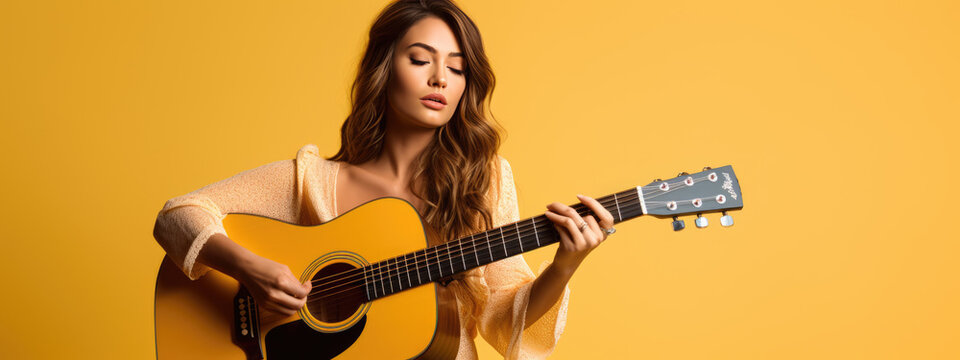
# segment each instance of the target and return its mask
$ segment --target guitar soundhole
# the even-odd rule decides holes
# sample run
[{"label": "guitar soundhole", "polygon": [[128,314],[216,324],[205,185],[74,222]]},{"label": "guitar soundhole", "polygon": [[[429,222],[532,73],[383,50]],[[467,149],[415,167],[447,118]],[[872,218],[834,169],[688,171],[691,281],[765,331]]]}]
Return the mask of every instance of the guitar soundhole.
[{"label": "guitar soundhole", "polygon": [[347,263],[334,263],[319,270],[312,278],[314,286],[313,294],[308,296],[307,309],[315,318],[325,322],[333,323],[347,320],[361,307],[366,299],[364,292],[364,282],[363,274],[352,271],[355,267]]}]

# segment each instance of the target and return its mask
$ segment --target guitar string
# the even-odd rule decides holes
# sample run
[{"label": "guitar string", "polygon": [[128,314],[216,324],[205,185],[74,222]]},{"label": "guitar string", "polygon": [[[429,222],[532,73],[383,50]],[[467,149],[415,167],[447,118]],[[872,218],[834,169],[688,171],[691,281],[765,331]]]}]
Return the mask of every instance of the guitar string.
[{"label": "guitar string", "polygon": [[[419,270],[452,258],[441,258],[446,254],[455,251],[454,247],[461,248],[465,247],[475,249],[470,253],[464,252],[463,257],[481,251],[475,248],[479,247],[485,250],[492,250],[495,243],[501,243],[515,235],[516,229],[509,229],[510,237],[497,235],[489,236],[489,233],[511,225],[507,224],[499,227],[475,234],[413,253],[416,255],[423,250],[425,256],[417,256],[413,264],[408,263],[402,266],[409,269],[411,264],[415,270]],[[384,260],[370,265],[371,276],[383,277],[384,272],[383,267],[393,267],[398,268],[402,265],[397,265],[411,254],[406,254],[402,256]],[[351,276],[364,275],[366,271],[361,268],[354,268],[340,273],[329,275],[323,278],[313,280],[314,283],[333,277],[340,277],[332,281],[314,285],[314,287],[320,287],[334,282],[346,280],[343,278],[352,272]],[[512,224],[525,223],[519,226],[521,234],[533,234],[531,226],[536,223],[539,218],[545,218],[545,216],[537,216]],[[581,216],[587,215],[591,209],[578,205],[574,205],[581,208],[578,212],[584,212]],[[389,277],[394,270],[386,270]],[[627,201],[632,200],[629,196],[623,198]],[[600,202],[604,207],[611,205]],[[545,222],[552,223],[548,218]],[[470,241],[465,242],[468,238]]]},{"label": "guitar string", "polygon": [[[441,254],[439,248],[436,252],[437,256],[430,259],[433,260],[440,259],[435,263],[439,273],[438,277],[443,278],[442,270],[445,265],[444,263],[449,263],[451,268],[451,274],[461,272],[467,270],[466,260],[472,253],[476,257],[475,252],[482,252],[485,247],[488,252],[494,247],[500,247],[495,243],[500,242],[500,245],[505,246],[508,241],[511,245],[511,249],[515,250],[519,247],[522,254],[525,242],[528,248],[536,248],[543,245],[534,246],[533,241],[523,239],[529,237],[530,233],[530,225],[536,225],[535,231],[539,231],[542,227],[534,221],[537,219],[530,219],[533,221],[524,221],[525,225],[522,233],[514,237],[514,230],[509,230],[509,236],[499,237],[495,236],[493,240],[486,243],[482,247],[478,248],[475,241],[470,242],[465,251],[462,247],[454,246],[448,246],[445,253]],[[402,281],[402,275],[406,273],[409,283],[412,278],[411,271],[409,262],[402,264],[400,258],[392,259],[379,263],[376,269],[372,269],[373,286],[376,287],[376,283],[380,282],[382,290],[385,281],[391,285],[390,294],[398,292],[393,287],[393,282],[396,282],[401,292],[403,290]],[[426,269],[429,275],[433,273],[429,266],[435,266],[428,262],[423,267],[419,266],[420,262],[418,260],[415,267],[418,277],[417,286],[421,285],[423,282],[419,276],[420,270]],[[456,258],[460,258],[464,266],[460,270],[454,269],[454,265]],[[658,209],[656,208],[666,207],[668,202],[654,202],[659,204],[653,205],[649,208]],[[327,288],[322,290],[332,290],[344,286],[352,284],[356,284],[356,281]],[[550,230],[553,223],[546,219],[544,222],[546,230]],[[627,209],[633,211],[635,205]],[[478,267],[480,262],[478,258],[476,261]],[[360,286],[368,286],[365,282]],[[712,212],[718,209],[708,209]],[[489,261],[491,262],[500,260],[500,259]],[[364,281],[368,280],[365,276]],[[375,294],[379,292],[375,290]],[[386,293],[386,289],[382,292]],[[713,200],[708,198],[708,201]]]},{"label": "guitar string", "polygon": [[[448,251],[450,247],[465,245],[474,247],[485,242],[483,238],[489,238],[494,241],[499,239],[499,234],[491,236],[486,233],[497,233],[499,229],[510,226],[512,223],[491,229],[432,247],[425,249],[416,251],[415,253],[425,252],[424,257],[422,262],[419,256],[414,264],[419,266],[420,263],[434,260],[437,258],[427,258],[427,253],[432,252],[436,253],[442,251],[438,248],[446,246]],[[545,216],[537,216],[527,219],[518,221],[514,223],[532,223],[535,218],[540,218]],[[580,207],[580,211],[590,212],[589,208],[577,204],[572,207]],[[343,273],[338,273],[327,276],[323,278],[313,280],[314,283]],[[610,200],[608,203],[600,202],[605,207],[610,206],[616,202]],[[637,198],[635,194],[632,198],[628,196],[620,199],[629,201]],[[372,266],[395,259],[391,258],[369,265]],[[525,224],[520,227],[523,228],[528,227],[530,224]],[[409,256],[411,254],[407,254],[396,258]],[[358,271],[359,269],[346,270],[349,271]],[[516,230],[512,229],[508,231],[514,232]],[[431,250],[436,248],[436,252]],[[480,238],[473,239],[475,236]],[[586,213],[580,215],[588,215]],[[463,242],[469,240],[469,242]]]},{"label": "guitar string", "polygon": [[[485,231],[483,237],[474,240],[473,237],[481,233],[471,235],[469,243],[463,243],[468,237],[463,238],[423,250],[424,254],[424,258],[422,262],[417,255],[420,251],[412,253],[415,256],[413,264],[418,271],[421,265],[430,266],[430,261],[436,261],[440,256],[441,251],[440,246],[445,246],[444,251],[449,252],[453,246],[462,248],[464,244],[469,248],[477,248],[478,244],[482,245],[485,244],[484,238],[490,239],[488,233],[509,226],[509,224],[497,228]],[[370,265],[371,276],[383,278],[384,267],[399,269],[402,266],[409,269],[410,265],[408,257],[410,254],[405,255],[389,259]],[[362,268],[356,268],[339,273],[329,275],[322,278],[312,280],[313,284],[333,277],[341,277],[332,281],[344,281],[342,277],[350,273],[354,275],[362,275],[367,272]],[[631,194],[618,198],[610,199],[600,202],[605,208],[613,204],[617,204],[621,198],[625,202],[631,201],[637,199],[636,192],[629,190],[621,191]],[[529,236],[530,225],[535,222],[538,218],[543,216],[526,219],[516,223],[523,223],[521,232]],[[590,209],[580,204],[575,204],[574,207],[582,207],[577,212],[584,211],[585,213],[579,215],[584,216],[590,213]],[[497,240],[501,240],[498,235],[493,235],[493,241],[486,241],[486,243],[493,243]],[[392,276],[393,270],[388,268],[388,276]],[[481,250],[475,250],[472,252],[463,254],[463,256],[468,255]],[[492,250],[492,246],[486,246],[488,252]],[[314,286],[322,286],[328,283],[316,284]],[[437,255],[430,255],[431,249],[435,249],[432,252]],[[657,200],[650,203],[659,203]],[[675,188],[667,191],[673,191],[677,188]],[[509,232],[515,232],[512,228]],[[400,262],[405,262],[401,266]],[[391,265],[390,261],[394,261]]]},{"label": "guitar string", "polygon": [[[307,303],[314,303],[340,294],[347,291],[360,287],[364,287],[368,285],[359,279],[356,281],[336,286],[338,287],[346,285],[355,284],[359,281],[362,284],[333,293],[308,299]],[[398,267],[398,272],[396,276],[390,275],[385,280],[393,283],[394,276],[398,285],[402,284],[402,278]],[[337,299],[332,299],[325,301],[333,305],[340,304],[346,302],[343,296],[338,296]],[[522,248],[522,245],[519,245],[519,241],[511,241],[511,250],[515,251]],[[398,291],[393,291],[389,294],[385,294],[381,296],[378,295],[378,298],[388,296],[403,290],[402,288]],[[545,222],[545,227],[550,228],[553,223],[547,224]],[[380,282],[384,281],[382,276]],[[408,271],[408,281],[410,276]],[[514,245],[516,242],[519,246]],[[417,286],[424,285],[422,284],[418,284]]]},{"label": "guitar string", "polygon": [[[367,285],[363,279],[356,279],[356,280],[326,289],[321,289],[324,291],[330,291],[339,287],[350,285],[356,285],[349,288],[343,289],[337,292],[311,297],[308,301],[308,303],[314,303],[325,298],[331,297],[347,291],[362,287],[366,287]],[[381,280],[374,280],[382,283],[386,281],[393,283],[395,280],[398,284],[402,284],[402,274],[400,268],[397,268],[398,272],[394,274],[391,268],[390,273],[384,279],[381,275]],[[510,239],[509,251],[514,251],[522,249],[517,239]],[[382,296],[378,295],[378,299],[380,297],[391,295],[403,290],[402,289],[398,291],[393,291],[389,294],[384,293]],[[543,228],[548,229],[552,228],[552,223],[547,224],[545,221]],[[442,262],[451,260],[452,256],[451,258],[443,259],[438,266],[442,266]],[[413,277],[407,271],[408,279]],[[421,283],[412,287],[420,286],[426,283]],[[430,272],[429,268],[426,269]],[[419,270],[423,268],[418,268]]]},{"label": "guitar string", "polygon": [[[689,187],[693,187],[697,183],[703,180],[708,178],[708,176],[703,176],[705,177],[693,178],[694,185],[687,185],[684,181],[680,181],[672,184],[668,182],[668,191],[663,191],[657,192],[655,191],[649,194],[644,191],[644,200],[646,201],[653,198],[684,188]],[[655,190],[659,190],[659,185],[652,185],[644,188],[649,188]]]},{"label": "guitar string", "polygon": [[[607,200],[599,201],[605,208],[611,204],[618,205],[619,200],[621,199],[624,201],[629,201],[637,199],[636,192],[631,189],[627,189],[616,194],[624,193],[628,193],[628,195],[621,198],[614,197],[613,199],[609,199],[610,195],[606,196]],[[662,194],[672,192],[681,188],[680,185],[683,185],[688,187],[691,186],[684,183],[685,180],[680,180],[673,184],[673,188],[666,191],[661,191],[656,194],[649,194],[645,193],[645,199],[650,195],[652,195],[648,197],[652,198]],[[330,277],[341,275],[342,273],[336,273],[323,278],[317,279],[312,280],[313,283],[323,280]],[[647,186],[643,186],[642,188],[652,189],[655,190],[659,190],[659,185],[649,185]],[[445,243],[446,244],[450,244],[455,243],[459,246],[462,245],[463,238],[457,240]],[[708,178],[706,177],[695,178],[694,181],[695,183],[699,181]],[[424,262],[427,262],[435,259],[430,259],[425,257]],[[581,204],[576,204],[573,206],[584,206]],[[430,249],[425,249],[425,256],[427,255],[426,252]],[[396,258],[392,258],[383,261],[388,261]],[[492,229],[485,232],[493,231],[495,229]],[[419,265],[419,260],[418,262],[413,265]],[[379,272],[379,267],[384,266],[382,265],[377,267]],[[405,260],[407,255],[404,255],[404,260]],[[508,226],[508,224],[503,226]],[[498,229],[502,227],[498,227]],[[473,244],[473,240],[471,243]],[[373,268],[370,269],[373,270]]]},{"label": "guitar string", "polygon": [[[306,302],[308,304],[314,304],[318,302],[323,301],[325,304],[334,306],[351,302],[346,296],[336,296],[342,293],[358,288],[367,286],[360,278],[349,283],[336,286],[353,285],[359,283],[358,285],[333,293],[310,297]],[[517,251],[523,247],[519,246],[517,241],[510,240],[509,251]],[[379,281],[388,281],[393,282],[395,277],[398,284],[402,282],[399,272],[397,276],[388,276],[387,279]],[[401,291],[401,290],[378,296],[377,298],[385,297]],[[541,225],[545,228],[552,228],[552,222],[548,224],[546,222]],[[424,283],[413,286],[416,287],[425,284]],[[372,299],[364,302],[368,302],[377,299]],[[537,226],[540,227],[539,223]]]},{"label": "guitar string", "polygon": [[[451,260],[457,256],[451,253],[451,257],[445,258],[435,263],[415,267],[411,270],[404,271],[398,268],[396,273],[393,269],[388,270],[389,274],[380,277],[380,280],[374,280],[377,282],[392,281],[395,277],[399,283],[403,281],[399,278],[404,272],[412,279],[415,273],[425,270],[433,274],[431,267],[438,267],[443,266],[443,262]],[[315,295],[324,292],[333,290],[346,285],[363,284],[360,286],[366,286],[364,278],[357,278],[349,282],[321,289],[309,295]],[[521,248],[519,245],[514,245],[518,239],[507,239],[507,251],[517,250]],[[552,223],[543,222],[537,225],[537,230],[542,232],[553,228]],[[324,297],[336,294],[335,292],[330,294],[325,294],[319,297]],[[536,242],[528,241],[534,247],[536,247]],[[463,256],[467,256],[474,253],[467,253],[465,250]],[[346,291],[356,287],[352,287],[343,290]],[[491,246],[501,247],[500,244]]]},{"label": "guitar string", "polygon": [[[536,248],[532,242],[522,240],[530,235],[530,226],[524,226],[525,230],[514,236],[514,230],[510,230],[510,236],[497,237],[478,248],[476,241],[471,241],[466,250],[458,244],[446,247],[446,252],[441,254],[439,248],[434,251],[437,255],[429,260],[437,260],[436,265],[439,273],[438,277],[443,277],[442,270],[444,263],[449,263],[451,268],[451,274],[467,270],[466,259],[473,253],[478,267],[480,262],[476,254],[483,251],[484,247],[489,253],[499,240],[507,255],[506,243],[510,242],[512,250],[516,250],[517,245],[523,253],[523,243],[528,242],[528,248],[532,247]],[[405,273],[408,278],[408,288],[413,286],[411,282],[412,278],[411,272],[416,271],[418,278],[418,286],[423,283],[419,270],[427,269],[428,275],[433,273],[430,269],[431,263],[425,259],[425,266],[420,266],[420,261],[414,262],[414,267],[412,271],[405,255],[401,266],[401,258],[389,259],[384,264],[378,263],[377,269],[371,269],[375,297],[382,291],[386,295],[385,280],[390,286],[390,293],[395,293],[403,290],[402,277]],[[341,278],[314,287],[318,290],[309,294],[314,295],[323,291],[332,291],[342,287],[356,284],[360,281],[360,286],[368,287],[369,283],[364,271],[363,280],[347,281],[353,276],[343,276],[349,273],[345,271],[338,274]],[[459,271],[454,268],[455,258],[459,258],[464,266]],[[536,225],[535,231],[539,232],[541,228],[534,218],[527,222],[531,225]],[[544,220],[545,230],[551,230],[553,223],[548,220]],[[381,284],[381,291],[376,291],[376,282]],[[340,285],[323,287],[337,282],[342,282]],[[332,294],[350,290],[358,286],[354,286]],[[393,288],[394,280],[398,284],[399,290]],[[664,205],[659,205],[652,208],[658,208]],[[370,296],[368,288],[366,296]],[[542,246],[538,241],[537,247]]]},{"label": "guitar string", "polygon": [[[350,285],[357,285],[339,291],[334,293],[325,294],[322,296],[314,296],[307,303],[314,303],[325,298],[331,297],[350,290],[368,285],[361,279],[356,280],[321,290],[325,291],[330,291],[339,287]],[[402,271],[398,266],[395,274],[392,269],[388,269],[388,274],[385,279],[381,274],[381,284],[385,281],[392,283],[396,281],[398,285],[402,284]],[[511,239],[505,241],[510,241],[509,250],[514,251],[524,248],[520,243],[519,238],[513,238],[511,235]],[[464,256],[469,255],[465,250],[463,255],[455,255],[456,251],[450,253],[450,257],[441,259],[437,266],[442,266],[442,262],[447,261],[452,261],[453,257],[458,256]],[[548,229],[552,228],[553,222],[548,223],[544,222],[543,228]],[[408,270],[407,272],[408,280],[413,277]],[[400,291],[393,291],[389,294],[385,294],[384,297]],[[539,231],[540,226],[538,223],[537,227]],[[430,271],[429,266],[426,271]],[[423,269],[418,267],[417,270]],[[418,286],[423,284],[418,284]]]},{"label": "guitar string", "polygon": [[[617,203],[621,200],[625,202],[637,199],[637,193],[632,189],[627,189],[616,194],[627,193],[629,194],[620,198],[616,197],[610,199],[609,197],[614,195],[606,196],[607,200],[601,200],[600,203],[605,207],[612,205],[620,205]],[[666,191],[655,191],[658,193],[652,195],[647,193],[644,194],[645,199],[649,197],[650,198],[675,191],[682,188],[681,185],[688,187],[693,186],[684,184],[685,180],[681,180],[673,184],[674,186]],[[450,246],[455,245],[461,246],[464,238],[445,243]],[[645,188],[655,190],[659,190],[659,185],[650,185],[642,187]],[[428,262],[435,259],[431,258],[426,258],[429,249],[425,249],[424,252],[425,257],[424,262]],[[314,283],[325,279],[326,278],[339,275],[339,274],[333,274],[327,277],[313,280]],[[706,177],[694,178],[695,183],[699,181],[708,178]],[[483,233],[492,231],[510,225],[508,224],[497,228],[489,230]],[[379,269],[383,266],[389,266],[389,264],[376,266],[377,271],[382,271]],[[387,261],[401,258],[399,257],[383,260]],[[581,204],[576,204],[572,206],[585,206]],[[416,264],[414,265],[419,265],[419,260]],[[404,261],[406,257],[404,254]],[[470,243],[473,244],[474,240]],[[397,260],[398,263],[401,260]],[[521,220],[525,222],[526,220]]]},{"label": "guitar string", "polygon": [[[520,239],[528,236],[534,231],[539,231],[540,227],[533,229],[530,225],[537,225],[535,221],[545,216],[539,216],[522,221],[523,225],[509,230],[509,236],[500,236],[496,235],[490,240],[484,241],[487,236],[478,236],[478,240],[473,238],[476,234],[432,248],[435,255],[429,255],[429,248],[424,255],[424,260],[420,262],[419,257],[415,257],[415,262],[410,263],[408,258],[409,254],[399,257],[389,259],[376,263],[374,267],[370,268],[370,276],[374,278],[374,282],[382,282],[384,278],[392,282],[394,277],[398,279],[398,285],[402,285],[400,278],[404,272],[410,277],[411,272],[426,269],[431,274],[429,266],[437,266],[442,278],[442,267],[444,262],[450,262],[452,269],[454,260],[459,257],[466,266],[466,257],[484,250],[491,251],[498,241],[502,245],[508,242],[516,242]],[[345,281],[354,276],[363,275],[365,280],[367,271],[361,268],[355,268],[315,280],[315,282],[337,276],[338,278],[331,281],[315,285],[314,288],[321,288],[332,283]],[[666,206],[667,201],[653,201],[649,208],[660,208]],[[345,285],[341,284],[323,290],[330,290]],[[546,219],[545,223],[552,225],[552,221]],[[462,242],[468,238],[474,239],[466,243]],[[509,223],[496,229],[509,227]],[[629,207],[634,208],[639,204],[634,204]],[[581,211],[589,212],[589,209],[581,209]],[[629,196],[623,200],[632,200]],[[439,246],[443,246],[446,248],[441,250]],[[518,230],[521,235],[515,235]],[[533,247],[533,242],[527,247]],[[716,200],[709,198],[705,201]],[[308,295],[313,295],[317,292],[313,292]],[[465,244],[467,249],[462,249]],[[377,276],[382,280],[376,280]]]},{"label": "guitar string", "polygon": [[[516,235],[515,230],[510,230],[510,235],[492,239],[482,247],[470,246],[462,251],[455,249],[446,253],[437,255],[438,261],[434,262],[428,262],[423,266],[419,266],[419,261],[412,271],[409,267],[395,266],[400,262],[387,263],[388,270],[376,272],[373,276],[373,287],[379,283],[382,287],[385,282],[393,283],[395,278],[398,285],[402,285],[402,274],[407,273],[409,283],[414,274],[426,269],[429,274],[433,274],[431,267],[437,267],[441,274],[438,278],[442,277],[442,268],[445,262],[450,262],[452,267],[453,260],[458,257],[464,259],[470,255],[491,250],[496,247],[498,253],[501,247],[508,253],[525,247],[519,241],[535,231],[543,233],[548,230],[554,229],[551,221],[545,220],[538,223],[529,222],[537,227],[532,230],[528,225],[521,235]],[[317,286],[317,291],[310,293],[311,296],[323,292],[327,292],[346,286],[355,285],[334,293],[326,294],[320,297],[327,297],[363,286],[368,286],[367,278],[363,277],[325,288]],[[535,248],[536,244],[528,239],[526,248]],[[417,287],[426,282],[418,281]],[[332,281],[325,284],[331,284],[338,281]]]},{"label": "guitar string", "polygon": [[[362,287],[367,286],[362,279],[357,279],[348,283],[339,285],[337,287],[345,285],[355,285],[333,293],[325,293],[319,296],[309,296],[305,304],[314,304],[321,302],[326,305],[336,306],[350,302],[348,296],[340,294]],[[518,250],[519,246],[509,244],[508,249],[512,251]],[[381,298],[398,292],[394,292],[390,294],[382,294],[376,298]],[[416,287],[427,283],[424,283],[413,286]],[[544,228],[550,227],[548,225],[544,224]],[[394,281],[388,279],[380,281]],[[401,279],[397,278],[397,281],[402,281]],[[331,289],[324,289],[325,291],[329,291]],[[371,299],[363,302],[373,301]],[[366,293],[362,295],[366,298]],[[413,287],[409,287],[404,289],[409,289]]]}]

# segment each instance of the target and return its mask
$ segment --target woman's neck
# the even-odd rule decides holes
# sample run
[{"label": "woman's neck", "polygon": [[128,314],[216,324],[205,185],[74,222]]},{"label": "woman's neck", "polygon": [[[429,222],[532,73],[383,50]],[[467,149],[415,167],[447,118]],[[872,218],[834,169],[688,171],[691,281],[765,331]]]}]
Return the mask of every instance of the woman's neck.
[{"label": "woman's neck", "polygon": [[388,121],[382,150],[379,156],[370,162],[371,170],[384,177],[384,180],[405,188],[409,182],[414,161],[434,139],[435,129],[420,127],[400,125],[393,121]]}]

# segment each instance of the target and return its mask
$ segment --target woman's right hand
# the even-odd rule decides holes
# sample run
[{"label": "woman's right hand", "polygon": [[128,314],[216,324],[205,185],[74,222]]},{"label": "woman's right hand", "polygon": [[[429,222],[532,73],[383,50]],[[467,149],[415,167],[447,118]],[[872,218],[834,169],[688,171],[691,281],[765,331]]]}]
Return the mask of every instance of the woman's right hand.
[{"label": "woman's right hand", "polygon": [[225,234],[215,233],[208,240],[198,255],[197,260],[232,277],[244,285],[254,298],[261,309],[267,310],[287,316],[295,314],[305,303],[308,295],[312,289],[308,280],[301,284],[287,266],[255,254],[229,239]]},{"label": "woman's right hand", "polygon": [[309,280],[299,283],[298,279],[293,275],[289,267],[266,258],[254,255],[249,260],[247,264],[241,267],[236,279],[243,284],[255,299],[260,308],[288,316],[292,315],[305,305],[306,299],[312,288]]}]

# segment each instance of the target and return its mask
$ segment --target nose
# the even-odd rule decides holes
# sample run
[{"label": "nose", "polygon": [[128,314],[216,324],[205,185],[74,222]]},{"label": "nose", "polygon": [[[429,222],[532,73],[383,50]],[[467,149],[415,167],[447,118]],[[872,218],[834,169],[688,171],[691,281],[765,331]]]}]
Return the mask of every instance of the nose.
[{"label": "nose", "polygon": [[429,86],[434,87],[439,87],[443,90],[447,85],[447,81],[445,78],[443,71],[444,67],[439,65],[432,75],[429,80]]}]

